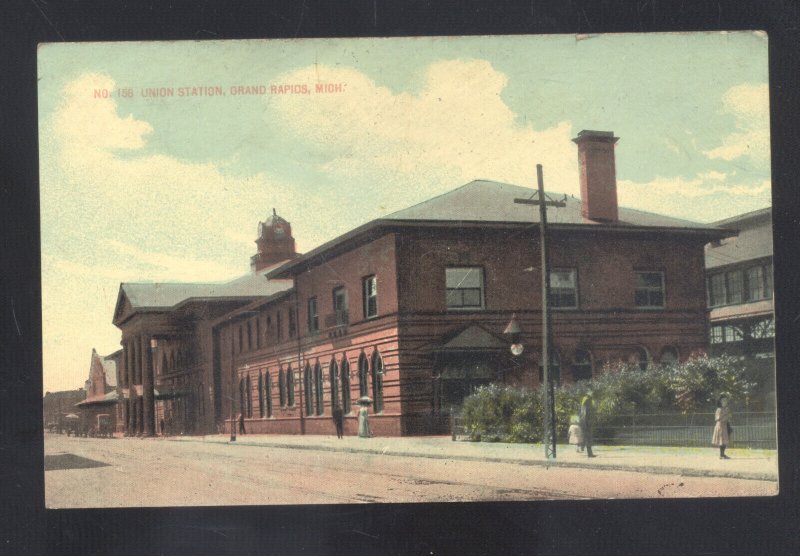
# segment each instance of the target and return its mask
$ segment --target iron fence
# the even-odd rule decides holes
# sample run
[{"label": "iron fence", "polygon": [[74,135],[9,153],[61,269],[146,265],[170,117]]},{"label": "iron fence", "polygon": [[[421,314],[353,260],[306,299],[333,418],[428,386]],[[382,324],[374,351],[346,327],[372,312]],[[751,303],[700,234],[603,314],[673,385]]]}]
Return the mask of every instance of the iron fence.
[{"label": "iron fence", "polygon": [[[714,413],[660,413],[658,414],[632,414],[616,415],[610,420],[601,419],[594,429],[594,443],[612,445],[697,447],[706,447],[710,445],[714,426]],[[741,412],[733,414],[731,421],[733,429],[731,437],[731,447],[773,449],[777,448],[776,417],[775,412]],[[461,415],[455,412],[451,419],[451,439],[468,441],[485,440],[503,441],[503,431],[499,429],[493,430],[483,430],[478,433],[468,430]],[[560,426],[559,442],[567,442],[565,426]]]}]

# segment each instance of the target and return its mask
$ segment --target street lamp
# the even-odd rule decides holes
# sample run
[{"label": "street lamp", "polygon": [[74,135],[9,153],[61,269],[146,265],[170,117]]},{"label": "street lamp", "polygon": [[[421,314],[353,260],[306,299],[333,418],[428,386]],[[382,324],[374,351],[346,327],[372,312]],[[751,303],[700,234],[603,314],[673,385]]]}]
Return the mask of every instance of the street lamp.
[{"label": "street lamp", "polygon": [[524,352],[524,346],[520,341],[521,333],[521,329],[516,319],[516,313],[514,313],[503,334],[511,340],[510,350],[513,356],[519,356]]}]

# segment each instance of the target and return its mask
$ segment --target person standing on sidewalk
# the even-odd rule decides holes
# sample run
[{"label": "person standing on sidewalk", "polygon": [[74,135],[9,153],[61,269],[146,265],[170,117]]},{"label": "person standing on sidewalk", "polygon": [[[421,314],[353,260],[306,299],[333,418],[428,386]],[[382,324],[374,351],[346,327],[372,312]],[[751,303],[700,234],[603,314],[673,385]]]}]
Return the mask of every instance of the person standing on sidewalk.
[{"label": "person standing on sidewalk", "polygon": [[583,433],[579,424],[579,417],[576,415],[571,418],[571,423],[568,432],[568,441],[570,445],[576,445],[576,451],[581,453],[584,449],[584,444]]},{"label": "person standing on sidewalk", "polygon": [[715,414],[715,425],[712,436],[712,446],[719,447],[720,455],[720,459],[731,459],[725,453],[726,448],[730,442],[730,434],[732,430],[730,423],[731,412],[728,406],[728,396],[724,394],[719,397]]},{"label": "person standing on sidewalk", "polygon": [[358,417],[358,436],[362,438],[371,438],[371,433],[368,421],[368,408],[372,401],[368,396],[359,397],[358,403],[360,407]]},{"label": "person standing on sidewalk", "polygon": [[246,434],[245,427],[245,420],[244,415],[245,414],[241,413],[238,420],[239,422],[239,434]]},{"label": "person standing on sidewalk", "polygon": [[581,403],[579,418],[580,425],[583,435],[583,444],[585,445],[587,453],[587,457],[591,458],[595,457],[592,450],[594,417],[594,405],[591,391],[586,394]]},{"label": "person standing on sidewalk", "polygon": [[343,438],[343,422],[344,416],[343,409],[337,403],[332,411],[332,415],[336,430],[337,438]]}]

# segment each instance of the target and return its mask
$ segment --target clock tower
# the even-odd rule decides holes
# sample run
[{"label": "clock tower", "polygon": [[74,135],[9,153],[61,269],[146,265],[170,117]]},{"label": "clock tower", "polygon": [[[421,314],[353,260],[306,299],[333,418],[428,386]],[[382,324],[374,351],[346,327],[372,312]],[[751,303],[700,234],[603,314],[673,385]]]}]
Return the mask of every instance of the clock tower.
[{"label": "clock tower", "polygon": [[291,230],[291,224],[277,214],[273,207],[273,213],[265,221],[258,224],[258,237],[255,241],[259,252],[251,258],[251,271],[256,272],[280,262],[295,258],[297,255],[295,249],[295,242]]}]

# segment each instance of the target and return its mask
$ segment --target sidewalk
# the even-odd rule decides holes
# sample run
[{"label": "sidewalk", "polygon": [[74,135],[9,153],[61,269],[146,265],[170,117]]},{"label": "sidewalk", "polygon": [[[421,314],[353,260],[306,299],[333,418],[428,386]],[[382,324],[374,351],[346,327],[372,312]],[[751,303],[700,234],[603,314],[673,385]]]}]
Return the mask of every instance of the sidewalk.
[{"label": "sidewalk", "polygon": [[583,453],[577,453],[574,446],[557,445],[557,459],[548,461],[545,457],[543,445],[451,441],[451,437],[379,437],[366,439],[350,436],[339,440],[335,436],[299,435],[238,435],[236,443],[231,443],[228,435],[168,437],[168,441],[228,444],[239,446],[256,446],[287,449],[326,451],[469,461],[483,461],[548,467],[552,466],[641,472],[645,473],[716,477],[777,481],[777,452],[773,450],[729,449],[730,460],[720,460],[717,448],[689,448],[626,446],[596,446],[593,451],[597,457],[590,459]]}]

